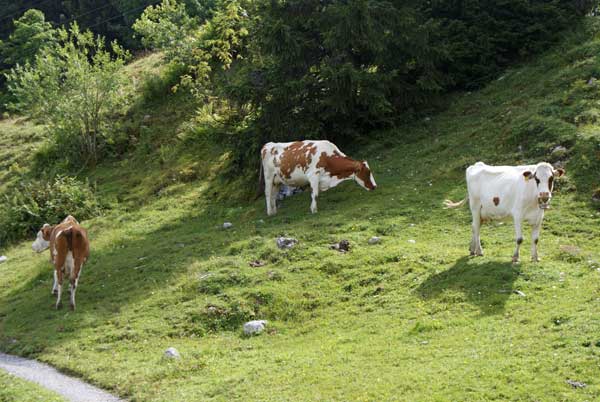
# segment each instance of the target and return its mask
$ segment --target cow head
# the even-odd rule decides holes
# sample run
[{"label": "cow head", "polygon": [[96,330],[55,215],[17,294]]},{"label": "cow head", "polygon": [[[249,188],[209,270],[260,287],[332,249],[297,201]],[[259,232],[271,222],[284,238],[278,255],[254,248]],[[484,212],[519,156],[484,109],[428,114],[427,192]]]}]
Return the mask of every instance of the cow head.
[{"label": "cow head", "polygon": [[354,173],[354,178],[357,183],[362,187],[369,191],[375,190],[377,186],[368,164],[365,160],[358,163],[358,164],[356,169]]},{"label": "cow head", "polygon": [[522,174],[527,181],[533,179],[537,187],[537,201],[540,209],[544,210],[549,208],[549,203],[552,197],[552,193],[554,181],[554,177],[561,177],[565,172],[562,168],[555,169],[549,164],[544,162],[537,165],[534,172],[526,171]]},{"label": "cow head", "polygon": [[38,231],[36,239],[32,245],[32,249],[38,253],[42,252],[48,248],[50,244],[50,238],[52,231],[53,227],[48,224],[44,224],[42,228]]}]

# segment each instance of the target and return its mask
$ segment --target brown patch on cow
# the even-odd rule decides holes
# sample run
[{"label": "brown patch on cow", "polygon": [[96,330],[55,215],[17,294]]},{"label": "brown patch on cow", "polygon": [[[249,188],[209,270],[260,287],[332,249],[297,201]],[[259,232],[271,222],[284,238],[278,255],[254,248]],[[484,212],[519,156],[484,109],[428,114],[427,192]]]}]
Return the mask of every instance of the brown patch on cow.
[{"label": "brown patch on cow", "polygon": [[290,178],[293,171],[298,167],[306,171],[311,163],[312,161],[312,156],[316,154],[316,148],[312,142],[306,143],[301,141],[297,141],[285,148],[279,161],[280,163],[280,171],[283,177]]},{"label": "brown patch on cow", "polygon": [[495,206],[498,206],[500,202],[500,198],[496,196],[496,197],[493,198],[493,202]]},{"label": "brown patch on cow", "polygon": [[265,159],[267,152],[267,148],[265,147],[263,147],[261,151],[262,159],[263,160]]},{"label": "brown patch on cow", "polygon": [[54,228],[54,226],[46,225],[44,225],[41,230],[43,239],[46,241],[50,241],[52,232],[53,232]]},{"label": "brown patch on cow", "polygon": [[274,156],[278,154],[278,152],[276,148],[274,147],[273,147],[270,152],[272,156],[273,154]]},{"label": "brown patch on cow", "polygon": [[335,150],[333,155],[327,155],[326,152],[322,152],[320,156],[319,161],[316,166],[318,168],[322,168],[332,176],[334,176],[341,180],[349,177],[357,172],[361,166],[360,162],[351,159],[342,155]]}]

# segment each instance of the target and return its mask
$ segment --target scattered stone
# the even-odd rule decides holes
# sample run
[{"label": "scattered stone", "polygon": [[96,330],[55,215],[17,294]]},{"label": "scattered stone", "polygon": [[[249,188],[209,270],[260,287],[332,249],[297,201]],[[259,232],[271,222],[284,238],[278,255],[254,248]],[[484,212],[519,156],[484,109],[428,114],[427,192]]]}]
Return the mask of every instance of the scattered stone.
[{"label": "scattered stone", "polygon": [[294,246],[298,244],[298,240],[294,238],[284,237],[278,237],[276,240],[277,246],[281,249],[290,249],[294,247]]},{"label": "scattered stone", "polygon": [[177,243],[176,246],[180,248],[184,248],[185,246],[185,244],[183,243]]},{"label": "scattered stone", "polygon": [[222,226],[224,230],[225,229],[229,229],[233,227],[233,224],[230,222],[224,222]]},{"label": "scattered stone", "polygon": [[416,244],[416,240],[412,239],[409,239],[408,242],[412,244]]},{"label": "scattered stone", "polygon": [[588,80],[587,85],[591,86],[595,86],[597,81],[598,80],[594,77],[592,77]]},{"label": "scattered stone", "polygon": [[169,347],[164,353],[164,357],[166,358],[173,359],[180,359],[181,357],[178,351],[173,347]]},{"label": "scattered stone", "polygon": [[247,322],[243,325],[243,328],[244,334],[249,335],[258,334],[264,331],[267,321],[265,320],[255,320]]},{"label": "scattered stone", "polygon": [[422,341],[420,342],[422,345],[426,345],[430,343],[427,341]]},{"label": "scattered stone", "polygon": [[523,292],[519,290],[515,290],[514,293],[522,297],[526,297],[526,294]]},{"label": "scattered stone", "polygon": [[561,145],[560,145],[551,150],[551,154],[554,158],[555,157],[559,158],[564,156],[567,152],[567,148]]},{"label": "scattered stone", "polygon": [[7,261],[9,259],[5,256],[3,255],[1,256],[0,257],[0,263],[3,263]]},{"label": "scattered stone", "polygon": [[342,240],[338,243],[332,244],[330,247],[330,248],[344,253],[349,251],[350,249],[350,242],[347,240]]},{"label": "scattered stone", "polygon": [[258,260],[254,260],[249,263],[250,267],[256,268],[258,267],[262,267],[266,265],[266,263],[262,261]]},{"label": "scattered stone", "polygon": [[145,116],[144,114],[143,120],[144,122],[148,122],[151,118],[151,116],[147,114]]},{"label": "scattered stone", "polygon": [[381,238],[376,236],[374,236],[369,239],[368,244],[372,245],[377,244],[379,244],[381,242]]},{"label": "scattered stone", "polygon": [[417,226],[413,223],[410,223],[409,226],[410,227],[414,227]]},{"label": "scattered stone", "polygon": [[432,119],[429,117],[425,117],[424,120],[426,122],[428,122]]},{"label": "scattered stone", "polygon": [[566,382],[574,388],[584,388],[588,385],[582,382],[568,379],[567,379]]}]

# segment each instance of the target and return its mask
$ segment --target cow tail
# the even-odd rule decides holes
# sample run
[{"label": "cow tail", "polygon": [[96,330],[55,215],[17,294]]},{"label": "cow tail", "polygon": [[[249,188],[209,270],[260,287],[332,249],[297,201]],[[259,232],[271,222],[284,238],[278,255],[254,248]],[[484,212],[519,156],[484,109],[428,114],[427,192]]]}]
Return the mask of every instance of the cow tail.
[{"label": "cow tail", "polygon": [[259,178],[259,183],[255,199],[259,198],[264,192],[265,183],[264,179],[263,164],[262,157],[260,161]]},{"label": "cow tail", "polygon": [[458,208],[464,205],[466,202],[468,198],[469,197],[465,197],[464,199],[458,202],[454,202],[450,200],[445,200],[443,204],[446,209],[453,209]]}]

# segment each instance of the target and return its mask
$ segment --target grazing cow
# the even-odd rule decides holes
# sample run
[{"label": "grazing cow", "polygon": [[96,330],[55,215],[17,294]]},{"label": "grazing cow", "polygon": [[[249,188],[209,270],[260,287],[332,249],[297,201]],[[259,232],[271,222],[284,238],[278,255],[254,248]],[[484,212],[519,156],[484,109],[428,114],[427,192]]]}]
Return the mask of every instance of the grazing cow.
[{"label": "grazing cow", "polygon": [[564,175],[564,170],[559,168],[555,170],[550,164],[543,162],[536,165],[518,166],[489,166],[480,161],[466,169],[466,177],[468,192],[468,197],[459,202],[445,201],[446,208],[456,208],[462,206],[468,198],[472,216],[472,238],[470,246],[470,254],[479,256],[483,255],[480,239],[480,226],[483,221],[512,217],[514,222],[516,235],[516,248],[512,260],[516,263],[519,259],[519,249],[523,240],[522,231],[522,220],[527,221],[532,227],[532,242],[531,255],[533,261],[538,262],[537,245],[544,213],[548,208],[552,195],[554,178]]},{"label": "grazing cow", "polygon": [[377,187],[367,162],[353,160],[341,152],[336,145],[328,141],[310,141],[306,140],[287,143],[266,143],[261,150],[262,160],[262,170],[264,175],[267,215],[273,215],[277,212],[276,199],[281,184],[297,187],[310,185],[312,193],[311,213],[317,213],[317,198],[319,193],[336,186],[343,181],[353,179],[362,187],[370,191]]},{"label": "grazing cow", "polygon": [[39,253],[50,247],[51,261],[55,266],[54,275],[54,282],[51,294],[57,294],[56,309],[62,308],[61,295],[62,291],[63,275],[68,275],[70,280],[70,306],[73,311],[75,308],[75,295],[79,277],[82,268],[89,256],[89,242],[86,230],[80,226],[77,220],[70,215],[59,224],[52,226],[45,223],[38,233],[36,239],[32,245],[33,250]]}]

